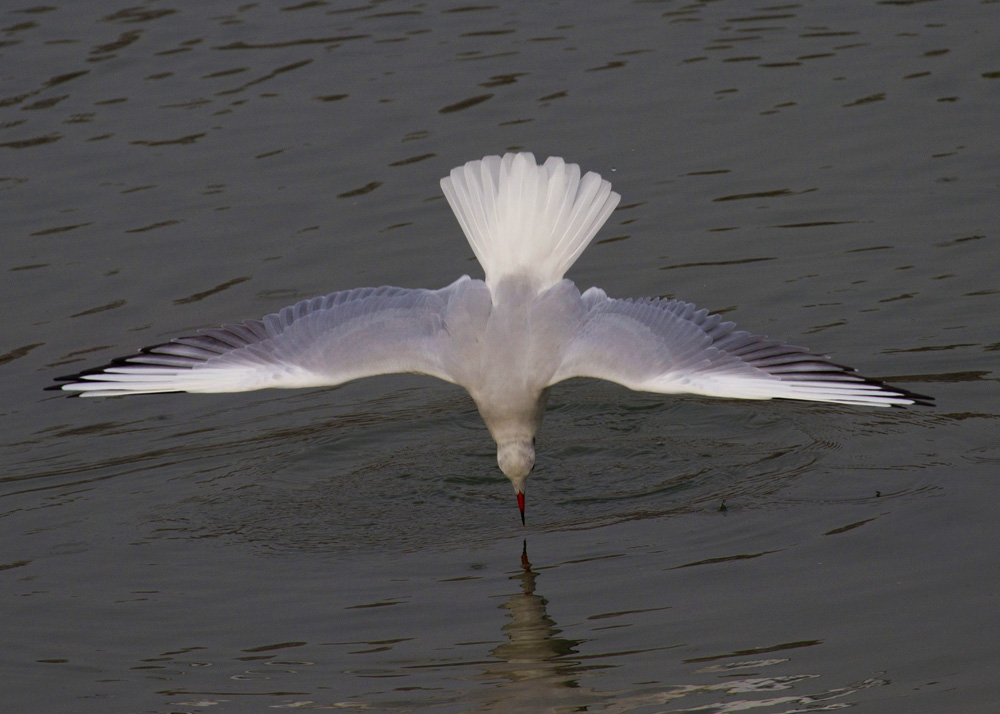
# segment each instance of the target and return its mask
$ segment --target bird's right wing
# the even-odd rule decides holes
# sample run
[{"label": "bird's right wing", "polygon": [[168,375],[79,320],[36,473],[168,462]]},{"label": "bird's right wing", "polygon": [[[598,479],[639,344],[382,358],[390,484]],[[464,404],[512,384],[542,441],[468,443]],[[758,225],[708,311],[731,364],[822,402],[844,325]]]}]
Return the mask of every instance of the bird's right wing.
[{"label": "bird's right wing", "polygon": [[735,325],[683,301],[658,299],[630,300],[609,299],[604,292],[594,287],[582,295],[583,314],[550,384],[573,377],[592,377],[615,382],[634,390],[663,393],[689,393],[709,396],[748,399],[783,398],[857,405],[885,406],[929,403],[929,399],[856,374],[852,369],[831,362],[828,357],[811,353],[807,349],[735,329]]},{"label": "bird's right wing", "polygon": [[239,392],[273,387],[284,388],[330,386],[367,376],[404,372],[423,373],[453,382],[454,351],[478,309],[488,304],[489,296],[485,284],[465,277],[440,290],[407,289],[392,287],[366,288],[339,292],[303,301],[257,320],[225,325],[150,347],[99,368],[61,379],[64,383],[55,387],[87,397],[169,392]]}]

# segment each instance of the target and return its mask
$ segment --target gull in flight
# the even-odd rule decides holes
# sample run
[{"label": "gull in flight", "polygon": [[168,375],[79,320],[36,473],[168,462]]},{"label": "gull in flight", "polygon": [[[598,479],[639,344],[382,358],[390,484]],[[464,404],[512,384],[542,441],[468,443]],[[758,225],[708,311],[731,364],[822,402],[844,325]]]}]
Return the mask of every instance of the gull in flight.
[{"label": "gull in flight", "polygon": [[582,292],[564,277],[621,200],[602,177],[552,156],[539,166],[531,153],[510,153],[465,163],[441,180],[441,188],[485,273],[485,281],[464,276],[440,290],[381,287],[349,290],[305,300],[264,317],[197,331],[59,381],[54,387],[87,397],[177,392],[236,392],[270,388],[305,388],[337,385],[360,378],[391,373],[423,373],[466,388],[497,445],[498,466],[514,486],[523,524],[525,482],[535,463],[535,440],[550,387],[575,376],[608,380],[638,391],[747,399],[779,398],[879,407],[931,403],[929,398],[864,377],[809,350],[736,329],[734,324],[680,300],[611,298],[596,286]]}]

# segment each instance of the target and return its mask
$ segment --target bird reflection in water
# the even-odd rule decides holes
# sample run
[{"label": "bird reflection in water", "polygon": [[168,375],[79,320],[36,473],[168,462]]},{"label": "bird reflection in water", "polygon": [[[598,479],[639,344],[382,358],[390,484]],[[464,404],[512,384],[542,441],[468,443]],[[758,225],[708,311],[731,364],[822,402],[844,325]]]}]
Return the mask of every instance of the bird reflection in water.
[{"label": "bird reflection in water", "polygon": [[511,619],[501,628],[509,639],[493,649],[491,653],[501,661],[489,665],[480,677],[501,682],[498,688],[485,693],[485,701],[476,711],[486,712],[529,711],[537,712],[560,711],[595,703],[595,692],[580,689],[577,679],[580,662],[572,657],[581,641],[560,637],[561,631],[546,610],[547,600],[536,592],[537,573],[532,570],[524,540],[521,557],[521,569],[509,578],[519,582],[521,591],[511,596],[500,608],[507,610]]},{"label": "bird reflection in water", "polygon": [[536,677],[538,669],[548,674],[553,667],[559,665],[554,660],[575,653],[574,647],[580,642],[558,637],[560,631],[546,611],[547,600],[534,592],[537,574],[532,570],[524,541],[521,559],[522,572],[512,576],[510,580],[520,580],[522,592],[511,597],[502,607],[510,612],[512,620],[501,628],[509,636],[509,642],[503,643],[493,650],[493,654],[513,666],[505,673],[513,679],[530,679]]},{"label": "bird reflection in water", "polygon": [[[686,701],[684,710],[718,714],[752,708],[764,711],[787,711],[790,706],[802,706],[812,710],[850,706],[858,691],[890,684],[888,680],[878,677],[810,693],[798,691],[821,679],[819,674],[786,673],[767,676],[762,673],[773,667],[787,670],[791,659],[779,656],[766,659],[744,659],[702,667],[692,674],[710,681],[698,684],[655,685],[632,691],[605,691],[582,685],[580,679],[601,665],[583,665],[582,661],[595,655],[578,655],[578,648],[584,641],[560,637],[561,631],[547,611],[545,598],[536,593],[537,574],[532,568],[524,541],[521,557],[521,568],[509,578],[520,583],[520,590],[501,605],[512,619],[501,627],[509,640],[493,648],[492,653],[499,661],[489,664],[477,678],[496,682],[493,688],[470,692],[475,703],[465,711],[486,712],[532,712],[558,714],[595,708],[614,714],[621,714]],[[726,660],[728,655],[720,655],[717,659]]]}]

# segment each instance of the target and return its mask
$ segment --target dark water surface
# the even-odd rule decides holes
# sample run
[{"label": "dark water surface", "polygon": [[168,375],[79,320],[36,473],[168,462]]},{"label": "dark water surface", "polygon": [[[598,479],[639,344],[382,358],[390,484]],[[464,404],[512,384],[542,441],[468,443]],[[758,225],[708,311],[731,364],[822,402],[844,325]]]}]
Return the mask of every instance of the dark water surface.
[{"label": "dark water surface", "polygon": [[[852,707],[861,712],[995,712],[1000,686],[999,394],[1000,2],[618,3],[216,2],[6,2],[0,14],[0,295],[4,308],[0,346],[0,710],[14,712],[248,712],[274,709],[468,712],[803,712]],[[439,192],[438,179],[463,161],[520,148],[563,156],[611,179],[624,201],[569,277],[617,296],[674,295],[724,313],[745,328],[787,338],[938,400],[935,409],[881,410],[805,404],[657,397],[581,380],[554,389],[528,494],[528,527],[522,529],[488,435],[465,392],[424,377],[394,376],[328,390],[81,400],[41,391],[53,379],[199,327],[264,315],[302,298],[366,284],[437,288],[479,268]]]}]

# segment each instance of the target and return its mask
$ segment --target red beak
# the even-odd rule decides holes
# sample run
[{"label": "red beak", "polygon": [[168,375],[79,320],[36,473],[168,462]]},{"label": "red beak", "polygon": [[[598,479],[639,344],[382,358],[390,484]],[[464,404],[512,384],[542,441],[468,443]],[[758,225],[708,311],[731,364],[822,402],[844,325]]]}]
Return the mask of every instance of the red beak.
[{"label": "red beak", "polygon": [[518,491],[516,495],[521,518],[522,522],[522,525],[525,525],[525,496],[522,491]]}]

